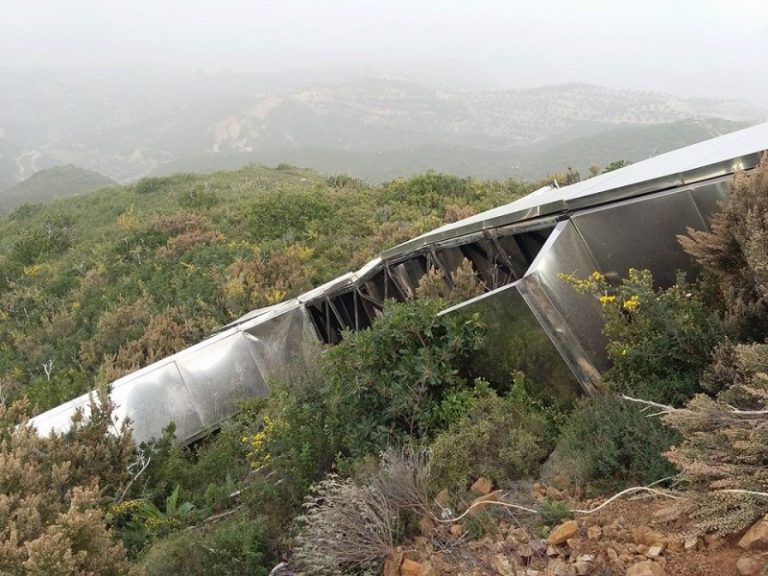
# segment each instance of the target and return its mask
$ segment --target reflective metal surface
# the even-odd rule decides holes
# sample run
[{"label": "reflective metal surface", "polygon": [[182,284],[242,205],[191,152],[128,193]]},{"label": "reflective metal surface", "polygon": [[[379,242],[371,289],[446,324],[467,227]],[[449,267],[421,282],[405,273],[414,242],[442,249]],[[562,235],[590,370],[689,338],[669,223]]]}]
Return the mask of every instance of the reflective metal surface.
[{"label": "reflective metal surface", "polygon": [[685,234],[687,226],[700,230],[705,228],[705,223],[687,188],[615,203],[575,214],[571,219],[577,231],[592,253],[600,271],[618,278],[625,278],[630,268],[651,270],[658,285],[666,287],[674,284],[677,270],[691,270],[693,259],[681,250],[676,235]]},{"label": "reflective metal surface", "polygon": [[136,441],[140,442],[158,437],[171,422],[175,423],[177,437],[181,439],[194,438],[203,431],[204,426],[198,407],[181,377],[175,362],[166,360],[159,365],[155,365],[116,381],[112,386],[111,397],[116,405],[114,414],[116,423],[119,427],[126,418],[130,419]]},{"label": "reflective metal surface", "polygon": [[472,373],[497,383],[511,382],[515,372],[522,371],[537,388],[532,394],[563,405],[572,403],[581,393],[580,383],[569,368],[520,293],[518,284],[511,284],[447,309],[440,314],[476,314],[487,327],[486,344],[472,359]]},{"label": "reflective metal surface", "polygon": [[599,303],[594,297],[578,293],[560,276],[566,274],[584,278],[599,268],[587,247],[570,221],[563,221],[557,226],[522,280],[518,282],[518,289],[548,335],[586,391],[591,394],[601,387],[602,381],[600,374],[608,365],[605,353],[605,339],[602,332],[603,318]]}]

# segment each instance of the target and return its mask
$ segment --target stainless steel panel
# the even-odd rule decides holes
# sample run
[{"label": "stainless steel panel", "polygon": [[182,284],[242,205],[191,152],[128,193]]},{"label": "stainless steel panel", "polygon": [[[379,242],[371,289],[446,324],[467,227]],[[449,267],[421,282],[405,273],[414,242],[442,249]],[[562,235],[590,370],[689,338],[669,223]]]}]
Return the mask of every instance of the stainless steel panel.
[{"label": "stainless steel panel", "polygon": [[41,434],[46,435],[52,432],[57,433],[63,433],[70,429],[71,419],[79,407],[86,418],[90,413],[90,394],[85,394],[38,415],[30,419],[30,424]]},{"label": "stainless steel panel", "polygon": [[211,427],[237,412],[236,402],[255,396],[266,396],[267,392],[263,379],[247,343],[241,332],[236,331],[221,338],[208,341],[185,354],[179,355],[176,360],[181,377],[188,388],[191,396],[199,408],[203,426]]},{"label": "stainless steel panel", "polygon": [[157,368],[152,367],[114,382],[111,397],[116,406],[113,416],[118,428],[126,418],[130,419],[136,441],[140,442],[161,436],[163,430],[170,422],[175,422],[177,439],[185,441],[199,434],[205,428],[197,406],[187,387],[182,380],[175,363],[166,361]]},{"label": "stainless steel panel", "polygon": [[713,182],[709,182],[702,184],[694,185],[689,188],[690,194],[705,224],[709,228],[712,218],[720,209],[722,202],[724,202],[728,195],[728,188],[731,177],[724,177]]},{"label": "stainless steel panel", "polygon": [[678,242],[677,235],[685,233],[688,226],[703,230],[705,224],[686,187],[668,192],[638,198],[579,213],[572,217],[572,221],[603,273],[626,277],[630,268],[650,270],[659,286],[671,286],[675,281],[677,270],[690,270],[694,261],[683,251]]},{"label": "stainless steel panel", "polygon": [[509,383],[515,371],[522,371],[534,383],[540,387],[532,392],[536,396],[564,404],[572,402],[580,393],[580,384],[573,374],[521,295],[516,284],[510,284],[445,310],[440,314],[477,314],[487,326],[487,336],[484,348],[471,358],[473,372],[495,383]]},{"label": "stainless steel panel", "polygon": [[593,392],[601,386],[600,372],[609,367],[605,351],[606,340],[602,332],[604,322],[599,302],[592,296],[577,293],[574,288],[560,277],[563,273],[583,277],[600,270],[571,221],[563,221],[557,225],[524,277],[517,283],[519,291],[579,381],[587,392]]},{"label": "stainless steel panel", "polygon": [[247,342],[249,350],[255,361],[267,385],[271,379],[282,377],[285,371],[298,364],[306,364],[319,345],[319,341],[308,314],[304,307],[299,307],[262,322],[255,322],[243,326],[243,335]]}]

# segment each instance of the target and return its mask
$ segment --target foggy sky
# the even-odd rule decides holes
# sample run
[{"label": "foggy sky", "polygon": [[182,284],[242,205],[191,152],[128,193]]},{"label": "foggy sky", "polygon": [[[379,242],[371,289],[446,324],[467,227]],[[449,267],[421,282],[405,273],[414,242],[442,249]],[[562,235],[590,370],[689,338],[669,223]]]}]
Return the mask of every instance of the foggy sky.
[{"label": "foggy sky", "polygon": [[79,68],[141,66],[184,68],[188,70],[260,72],[354,65],[392,69],[426,65],[451,66],[482,87],[515,88],[576,81],[620,88],[670,92],[685,96],[743,98],[768,108],[768,0],[535,0],[519,1],[463,0],[286,0],[281,2],[268,0],[0,0],[0,66],[34,66]]}]

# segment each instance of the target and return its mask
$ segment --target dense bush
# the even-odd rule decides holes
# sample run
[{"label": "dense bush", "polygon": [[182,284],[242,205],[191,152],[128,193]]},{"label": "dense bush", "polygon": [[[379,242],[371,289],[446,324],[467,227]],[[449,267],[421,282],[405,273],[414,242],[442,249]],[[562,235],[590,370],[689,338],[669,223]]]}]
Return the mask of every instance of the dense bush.
[{"label": "dense bush", "polygon": [[119,497],[128,479],[128,466],[133,455],[130,434],[125,428],[117,437],[107,433],[112,424],[110,417],[111,406],[103,393],[91,406],[91,416],[86,423],[78,417],[67,434],[41,437],[26,424],[25,415],[28,405],[17,404],[8,409],[0,404],[0,573],[11,575],[56,575],[81,574],[85,576],[129,574],[129,568],[124,547],[114,542],[101,507]]},{"label": "dense bush", "polygon": [[502,398],[485,385],[481,384],[471,399],[465,414],[446,431],[439,434],[431,446],[432,454],[432,483],[435,490],[446,488],[462,493],[476,477],[484,477],[500,485],[524,478],[535,477],[539,467],[551,450],[554,443],[551,426],[546,415],[537,406],[513,396]]},{"label": "dense bush", "polygon": [[379,451],[388,445],[401,443],[406,437],[415,438],[429,437],[447,425],[440,407],[443,400],[450,394],[466,388],[468,384],[463,370],[470,354],[481,346],[483,339],[482,327],[477,319],[437,315],[444,303],[440,300],[423,299],[407,303],[387,302],[384,307],[384,314],[376,320],[371,329],[355,333],[346,333],[342,342],[325,353],[325,360],[332,368],[328,375],[328,398],[332,429],[339,438],[338,445],[347,456],[355,457]]},{"label": "dense bush", "polygon": [[632,484],[646,484],[674,474],[674,467],[661,455],[680,437],[656,418],[650,418],[636,406],[611,396],[588,398],[570,415],[564,425],[557,448],[567,465],[575,482],[590,484],[598,488],[617,488]]},{"label": "dense bush", "polygon": [[274,564],[274,559],[261,517],[252,518],[240,513],[217,523],[175,533],[162,540],[157,541],[149,550],[141,563],[149,576],[164,576],[170,574],[181,574],[188,576],[266,576]]},{"label": "dense bush", "polygon": [[665,290],[655,290],[650,272],[630,269],[629,276],[617,285],[610,284],[602,274],[595,272],[588,279],[582,280],[566,277],[579,291],[594,294],[601,302],[606,320],[604,331],[608,338],[607,353],[613,366],[604,376],[611,390],[665,403],[680,404],[697,392],[702,374],[711,361],[713,349],[722,336],[721,324],[717,312],[707,300],[699,285],[688,284],[683,275],[678,275],[677,284]]},{"label": "dense bush", "polygon": [[730,336],[737,341],[762,341],[768,334],[768,268],[766,264],[768,252],[768,154],[763,156],[759,166],[753,172],[736,175],[729,187],[730,194],[721,211],[713,217],[710,232],[688,230],[688,235],[679,237],[681,245],[709,272],[716,283],[723,298],[725,310],[725,324]]}]

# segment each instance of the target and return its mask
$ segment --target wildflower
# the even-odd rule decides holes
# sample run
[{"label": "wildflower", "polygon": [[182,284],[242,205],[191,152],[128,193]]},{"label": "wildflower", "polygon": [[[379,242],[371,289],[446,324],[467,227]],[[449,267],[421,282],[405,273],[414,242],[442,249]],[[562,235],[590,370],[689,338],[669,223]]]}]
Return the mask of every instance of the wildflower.
[{"label": "wildflower", "polygon": [[635,311],[639,307],[640,303],[639,299],[637,295],[632,295],[631,297],[624,301],[622,306],[624,310],[630,311]]},{"label": "wildflower", "polygon": [[605,306],[612,303],[616,302],[616,296],[604,294],[599,297],[599,300],[602,306]]}]

